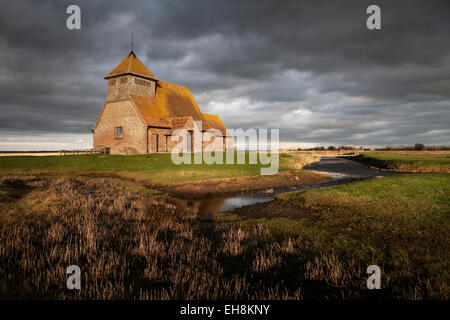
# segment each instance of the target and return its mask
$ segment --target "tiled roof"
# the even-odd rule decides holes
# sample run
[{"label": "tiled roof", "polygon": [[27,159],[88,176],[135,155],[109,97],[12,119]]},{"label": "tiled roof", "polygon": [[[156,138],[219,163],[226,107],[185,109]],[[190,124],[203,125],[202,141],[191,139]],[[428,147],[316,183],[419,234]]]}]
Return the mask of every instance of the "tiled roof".
[{"label": "tiled roof", "polygon": [[177,85],[162,81],[158,81],[155,97],[138,96],[131,94],[130,96],[138,111],[148,126],[156,126],[176,129],[184,127],[191,117],[195,121],[202,121],[202,129],[207,130],[213,128],[220,130],[224,134],[226,134],[226,128],[218,116],[214,115],[205,114],[201,112],[189,89],[183,86]]},{"label": "tiled roof", "polygon": [[164,105],[158,104],[155,97],[139,96],[130,94],[131,99],[144,121],[148,126],[160,127],[171,128],[172,126],[167,110]]},{"label": "tiled roof", "polygon": [[136,56],[132,50],[127,57],[115,68],[109,73],[104,78],[107,79],[115,76],[127,74],[131,74],[143,77],[152,79],[157,80],[157,79],[145,66]]},{"label": "tiled roof", "polygon": [[177,85],[162,81],[158,81],[156,89],[156,104],[159,106],[164,106],[168,114],[172,118],[185,117],[187,116],[192,117],[194,121],[202,121],[203,129],[208,129],[209,127],[205,128],[208,124],[190,91],[187,87]]},{"label": "tiled roof", "polygon": [[183,117],[171,118],[172,128],[174,129],[178,129],[183,128],[190,129],[192,128],[187,128],[188,123],[191,118],[193,117],[187,116]]},{"label": "tiled roof", "polygon": [[203,115],[206,119],[210,127],[218,130],[221,131],[222,135],[224,136],[228,136],[232,135],[228,132],[226,127],[218,116],[216,115],[209,114],[203,113]]}]

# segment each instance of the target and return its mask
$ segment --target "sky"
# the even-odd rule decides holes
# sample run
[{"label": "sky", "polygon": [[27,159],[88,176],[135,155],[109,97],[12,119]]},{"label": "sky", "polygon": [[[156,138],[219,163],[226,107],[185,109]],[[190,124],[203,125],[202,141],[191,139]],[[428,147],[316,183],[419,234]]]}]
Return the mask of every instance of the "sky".
[{"label": "sky", "polygon": [[[125,58],[130,50],[130,31],[134,28],[134,53],[158,79],[186,86],[190,89],[203,112],[218,114],[228,128],[280,128],[280,144],[286,147],[305,147],[337,145],[374,146],[423,144],[430,145],[450,145],[450,2],[433,0],[421,1],[319,1],[214,0],[64,1],[3,0],[0,15],[0,150],[50,150],[92,148],[92,128],[103,105],[107,88],[104,76]],[[381,10],[381,30],[370,30],[366,28],[367,6],[377,4]],[[67,6],[77,4],[81,9],[81,30],[67,30]]]}]

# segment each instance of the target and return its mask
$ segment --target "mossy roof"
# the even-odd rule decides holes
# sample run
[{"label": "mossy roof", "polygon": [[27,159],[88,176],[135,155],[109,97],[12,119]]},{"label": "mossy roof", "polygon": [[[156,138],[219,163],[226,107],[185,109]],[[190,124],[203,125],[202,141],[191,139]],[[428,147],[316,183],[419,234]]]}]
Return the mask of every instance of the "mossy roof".
[{"label": "mossy roof", "polygon": [[109,73],[105,76],[105,80],[106,79],[114,77],[121,75],[130,74],[150,79],[157,80],[157,79],[147,68],[142,62],[138,59],[132,50],[127,57],[117,66]]},{"label": "mossy roof", "polygon": [[169,128],[178,128],[190,118],[196,121],[202,121],[202,130],[206,130],[214,128],[220,130],[226,136],[227,131],[225,126],[218,116],[202,113],[191,93],[187,87],[177,85],[162,81],[158,81],[156,89],[155,97],[139,96],[131,94],[131,99],[144,120],[148,126],[153,126]]}]

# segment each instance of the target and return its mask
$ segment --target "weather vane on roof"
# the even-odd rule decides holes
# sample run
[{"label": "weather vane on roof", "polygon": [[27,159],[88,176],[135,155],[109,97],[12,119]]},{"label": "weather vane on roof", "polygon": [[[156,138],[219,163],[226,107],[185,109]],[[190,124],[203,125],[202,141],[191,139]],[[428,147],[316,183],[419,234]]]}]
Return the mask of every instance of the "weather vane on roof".
[{"label": "weather vane on roof", "polygon": [[135,30],[133,29],[132,28],[131,35],[131,50],[133,53],[133,46],[134,34]]}]

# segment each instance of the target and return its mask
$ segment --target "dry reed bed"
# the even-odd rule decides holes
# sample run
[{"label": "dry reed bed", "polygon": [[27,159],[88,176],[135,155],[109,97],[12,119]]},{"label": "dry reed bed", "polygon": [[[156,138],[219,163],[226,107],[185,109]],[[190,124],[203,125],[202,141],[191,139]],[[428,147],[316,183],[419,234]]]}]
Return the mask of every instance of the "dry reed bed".
[{"label": "dry reed bed", "polygon": [[[245,229],[229,224],[216,223],[210,217],[198,217],[194,213],[159,203],[138,192],[129,191],[118,179],[100,179],[68,178],[46,179],[31,177],[3,177],[2,184],[8,186],[10,194],[1,198],[3,217],[0,227],[0,299],[42,298],[49,299],[291,299],[314,298],[358,298],[365,289],[363,263],[349,259],[344,259],[323,249],[320,254],[310,254],[313,244],[300,238],[274,238],[266,228],[260,225]],[[82,274],[82,290],[66,290],[66,267],[73,264],[80,266]]]}]

